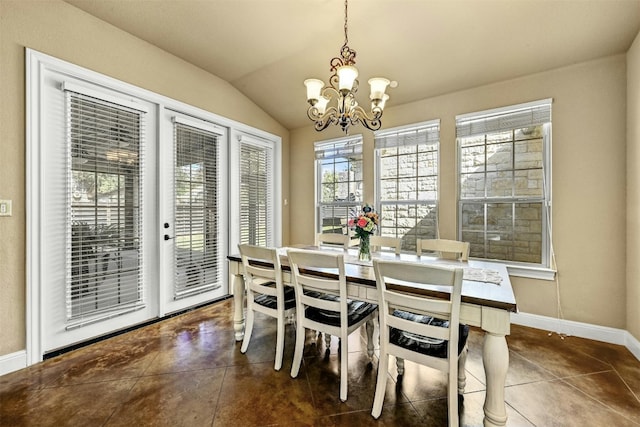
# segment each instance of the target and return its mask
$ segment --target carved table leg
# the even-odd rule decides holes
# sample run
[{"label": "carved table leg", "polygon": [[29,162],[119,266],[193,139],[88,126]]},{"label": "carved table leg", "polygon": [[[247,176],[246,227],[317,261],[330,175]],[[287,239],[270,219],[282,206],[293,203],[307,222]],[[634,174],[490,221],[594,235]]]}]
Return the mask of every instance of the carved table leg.
[{"label": "carved table leg", "polygon": [[507,418],[504,397],[504,390],[509,360],[509,353],[505,336],[500,334],[485,332],[483,347],[483,362],[486,376],[487,388],[484,409],[485,416],[484,423],[484,427],[502,426],[506,425]]},{"label": "carved table leg", "polygon": [[244,327],[245,323],[244,312],[244,305],[245,285],[244,280],[242,275],[230,274],[231,284],[233,288],[234,308],[234,314],[233,319],[234,323],[235,337],[236,341],[242,341],[244,336]]}]

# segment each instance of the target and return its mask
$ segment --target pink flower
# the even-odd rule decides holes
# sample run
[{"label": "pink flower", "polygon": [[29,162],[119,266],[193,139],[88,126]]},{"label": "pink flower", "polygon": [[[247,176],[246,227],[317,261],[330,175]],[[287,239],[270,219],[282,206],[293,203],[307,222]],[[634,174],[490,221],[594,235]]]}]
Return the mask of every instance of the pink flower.
[{"label": "pink flower", "polygon": [[361,217],[358,219],[357,226],[364,228],[368,223],[367,219],[363,217]]},{"label": "pink flower", "polygon": [[348,220],[348,225],[349,227],[353,227],[354,225],[354,219],[352,218]]}]

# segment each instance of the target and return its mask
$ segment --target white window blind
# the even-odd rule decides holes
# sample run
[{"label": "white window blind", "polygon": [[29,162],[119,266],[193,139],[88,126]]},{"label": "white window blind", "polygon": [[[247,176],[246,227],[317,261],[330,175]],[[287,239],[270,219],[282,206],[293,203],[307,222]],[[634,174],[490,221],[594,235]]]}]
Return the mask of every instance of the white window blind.
[{"label": "white window blind", "polygon": [[540,125],[551,122],[551,99],[544,100],[515,105],[511,107],[488,110],[480,112],[456,116],[456,135],[458,138],[529,127]]},{"label": "white window blind", "polygon": [[335,233],[348,234],[347,221],[358,214],[362,205],[363,181],[362,169],[363,165],[362,156],[362,136],[359,136],[344,138],[327,141],[317,142],[314,147],[315,151],[317,175],[316,181],[317,203],[317,231],[323,233]]},{"label": "white window blind", "polygon": [[274,161],[273,148],[265,142],[258,141],[243,135],[240,140],[240,243],[264,246],[273,246],[272,228],[273,224],[273,167]]},{"label": "white window blind", "polygon": [[174,248],[175,252],[175,273],[174,298],[178,299],[215,289],[221,286],[222,258],[219,241],[219,198],[218,194],[219,136],[216,132],[187,124],[176,120],[174,124],[174,132],[175,166],[174,170],[175,230]]},{"label": "white window blind", "polygon": [[438,177],[439,135],[440,123],[438,119],[424,123],[382,132],[376,132],[374,142],[377,166],[376,171],[376,200],[380,217],[379,231],[381,235],[402,238],[402,250],[416,251],[416,240],[434,238],[438,237]]},{"label": "white window blind", "polygon": [[67,247],[66,284],[67,329],[75,328],[142,307],[144,303],[142,280],[141,228],[144,166],[144,112],[71,90],[67,87],[65,91],[66,104],[68,165],[67,206]]}]

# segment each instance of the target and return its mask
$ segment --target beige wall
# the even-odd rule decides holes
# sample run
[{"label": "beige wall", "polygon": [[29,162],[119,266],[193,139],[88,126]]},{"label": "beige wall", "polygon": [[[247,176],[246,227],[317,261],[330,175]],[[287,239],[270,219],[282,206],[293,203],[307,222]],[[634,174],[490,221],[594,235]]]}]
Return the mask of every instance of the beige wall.
[{"label": "beige wall", "polygon": [[[26,227],[25,219],[25,46],[217,114],[281,136],[283,143],[283,198],[288,198],[289,132],[228,83],[160,50],[155,47],[90,16],[60,0],[26,1],[0,0],[0,91],[2,98],[0,105],[0,144],[2,151],[2,164],[0,168],[0,199],[13,199],[13,217],[0,217],[0,356],[25,349],[25,309],[26,305],[25,252]],[[283,241],[288,242],[288,228],[284,226]],[[288,209],[285,207],[283,224],[288,224]]]},{"label": "beige wall", "polygon": [[[441,119],[440,188],[440,235],[446,238],[456,238],[456,184],[455,115],[553,97],[552,189],[553,193],[553,242],[557,260],[560,295],[565,319],[593,324],[626,329],[625,238],[626,74],[625,54],[424,100],[407,105],[393,106],[393,92],[382,125],[388,128],[437,118]],[[290,184],[292,213],[310,215],[314,212],[313,141],[339,136],[335,132],[318,134],[310,127],[291,131],[291,174],[296,177]],[[515,277],[512,280],[519,308],[523,312],[547,316],[557,316],[556,283]],[[366,202],[373,202],[373,141],[371,133],[358,127],[351,132],[364,134]],[[298,221],[290,225],[291,243],[313,243],[313,224],[309,221]]]},{"label": "beige wall", "polygon": [[640,35],[638,35],[627,54],[627,251],[626,255],[627,265],[627,329],[636,339],[640,340]]}]

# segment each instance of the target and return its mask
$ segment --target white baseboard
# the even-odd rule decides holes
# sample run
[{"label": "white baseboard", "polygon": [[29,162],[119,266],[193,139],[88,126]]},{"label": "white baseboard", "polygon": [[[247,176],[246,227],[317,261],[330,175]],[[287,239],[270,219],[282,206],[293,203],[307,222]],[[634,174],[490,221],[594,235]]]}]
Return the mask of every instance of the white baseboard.
[{"label": "white baseboard", "polygon": [[22,350],[20,351],[0,356],[0,376],[12,372],[25,368],[27,364],[26,350]]},{"label": "white baseboard", "polygon": [[[560,319],[525,313],[511,313],[511,322],[514,324],[550,331],[583,338],[625,346],[640,361],[640,341],[625,330]],[[25,368],[27,364],[26,350],[22,350],[14,353],[0,356],[0,376],[12,372]]]},{"label": "white baseboard", "polygon": [[640,361],[640,341],[637,339],[626,330],[572,321],[520,312],[522,313],[511,313],[511,322],[515,324],[558,333],[573,336],[614,344],[625,346]]}]

